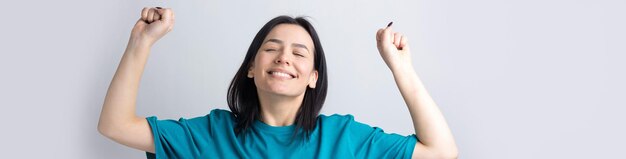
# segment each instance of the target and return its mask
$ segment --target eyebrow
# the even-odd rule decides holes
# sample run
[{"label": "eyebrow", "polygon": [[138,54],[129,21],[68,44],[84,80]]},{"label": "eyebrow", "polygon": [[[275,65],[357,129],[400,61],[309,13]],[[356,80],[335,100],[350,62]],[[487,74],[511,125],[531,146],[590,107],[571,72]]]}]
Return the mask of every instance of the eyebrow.
[{"label": "eyebrow", "polygon": [[[307,50],[307,52],[309,52],[308,47],[306,45],[298,43],[292,43],[292,46],[297,47],[303,48]],[[281,40],[277,39],[269,39],[264,43],[272,42],[280,44],[281,44],[285,43]]]}]

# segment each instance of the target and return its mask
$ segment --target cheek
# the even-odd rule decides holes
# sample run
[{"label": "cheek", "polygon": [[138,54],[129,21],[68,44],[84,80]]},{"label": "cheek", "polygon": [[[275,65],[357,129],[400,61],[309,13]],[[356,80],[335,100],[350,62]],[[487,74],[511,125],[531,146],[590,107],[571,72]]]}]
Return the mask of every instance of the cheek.
[{"label": "cheek", "polygon": [[312,62],[309,62],[305,64],[298,65],[298,69],[300,73],[301,72],[304,79],[304,80],[308,80],[308,76],[309,78],[311,74],[312,74],[314,69],[313,70],[313,66]]},{"label": "cheek", "polygon": [[255,56],[254,65],[255,66],[253,71],[258,74],[259,73],[263,73],[263,69],[267,62],[268,58],[267,56],[262,56],[262,53],[258,53],[256,57]]}]

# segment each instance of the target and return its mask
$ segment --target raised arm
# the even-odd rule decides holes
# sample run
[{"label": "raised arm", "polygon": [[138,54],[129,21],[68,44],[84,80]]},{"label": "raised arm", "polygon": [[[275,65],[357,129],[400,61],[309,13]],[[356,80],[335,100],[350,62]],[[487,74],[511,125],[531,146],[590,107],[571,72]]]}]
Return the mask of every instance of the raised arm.
[{"label": "raised arm", "polygon": [[395,32],[389,26],[385,28],[379,29],[376,36],[378,49],[383,59],[392,72],[397,85],[408,108],[411,116],[415,132],[420,141],[416,145],[414,149],[412,158],[457,158],[458,152],[453,136],[441,112],[434,101],[429,94],[415,71],[412,64],[409,45],[406,37],[399,33]]},{"label": "raised arm", "polygon": [[105,136],[121,144],[144,151],[154,152],[154,142],[151,130],[145,118],[137,116],[135,111],[136,98],[141,77],[147,60],[150,53],[150,49],[154,43],[172,29],[174,22],[174,15],[172,9],[148,8],[144,8],[139,19],[133,29],[127,47],[107,92],[100,116],[98,126],[98,131]]}]

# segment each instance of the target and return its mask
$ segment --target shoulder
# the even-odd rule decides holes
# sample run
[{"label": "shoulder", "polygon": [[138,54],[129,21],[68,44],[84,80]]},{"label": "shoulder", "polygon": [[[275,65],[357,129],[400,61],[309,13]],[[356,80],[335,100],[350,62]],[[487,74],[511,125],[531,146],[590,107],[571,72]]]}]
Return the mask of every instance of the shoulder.
[{"label": "shoulder", "polygon": [[235,117],[233,113],[227,110],[221,109],[213,109],[207,116],[209,120],[210,120],[213,122],[225,122],[229,123],[234,121],[235,119]]},{"label": "shoulder", "polygon": [[205,115],[191,118],[181,118],[175,122],[176,124],[187,129],[195,131],[197,133],[212,134],[212,129],[222,129],[231,127],[235,123],[234,119],[234,115],[229,111],[220,109],[214,109],[210,111],[210,113]]},{"label": "shoulder", "polygon": [[220,118],[234,117],[233,113],[227,110],[221,109],[213,109],[209,114],[209,116],[222,117]]},{"label": "shoulder", "polygon": [[[214,122],[225,121],[227,122],[233,120],[234,116],[231,112],[226,110],[220,109],[212,109],[209,114],[204,115],[190,118],[186,118],[182,117],[177,120],[179,121],[169,120],[162,120],[168,122],[176,122],[180,124],[204,125],[206,125],[208,121],[209,122]],[[153,119],[151,120],[156,120],[156,117],[149,117]]]},{"label": "shoulder", "polygon": [[324,125],[330,126],[335,125],[348,125],[351,123],[355,122],[354,117],[353,115],[349,114],[341,114],[323,115],[323,114],[318,116],[320,122]]},{"label": "shoulder", "polygon": [[350,114],[333,114],[329,115],[321,114],[320,113],[319,118],[323,119],[332,120],[353,120],[354,118],[354,116]]},{"label": "shoulder", "polygon": [[374,127],[373,127],[365,123],[362,123],[358,121],[356,121],[354,116],[350,114],[343,114],[345,115],[337,114],[334,114],[330,115],[319,115],[319,123],[325,127],[332,127],[337,128],[341,127],[344,128],[349,129],[352,131],[357,131],[361,132],[366,131],[374,131],[380,128]]}]

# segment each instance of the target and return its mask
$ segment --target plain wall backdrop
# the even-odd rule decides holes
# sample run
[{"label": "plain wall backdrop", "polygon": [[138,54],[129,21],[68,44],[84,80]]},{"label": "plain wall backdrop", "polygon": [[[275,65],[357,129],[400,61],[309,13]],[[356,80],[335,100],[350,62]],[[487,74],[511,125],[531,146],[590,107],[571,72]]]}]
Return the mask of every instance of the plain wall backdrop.
[{"label": "plain wall backdrop", "polygon": [[533,0],[519,1],[505,0],[329,1],[209,1],[205,0],[169,1],[144,0],[140,1],[115,0],[105,1],[60,0],[56,1],[2,1],[0,27],[0,144],[4,158],[145,158],[144,153],[116,143],[100,135],[96,127],[106,92],[126,46],[131,30],[143,7],[172,7],[177,17],[174,30],[155,44],[143,75],[137,102],[137,114],[143,116],[155,115],[162,119],[174,119],[201,116],[216,108],[226,109],[226,90],[256,32],[270,19],[279,15],[308,15],[319,33],[327,58],[329,70],[329,91],[323,114],[353,114],[356,120],[392,132],[405,135],[414,133],[408,111],[389,71],[376,49],[375,32],[392,20],[394,29],[408,36],[415,69],[447,119],[460,149],[460,158],[483,159],[516,158],[625,158],[626,78],[626,0]]}]

